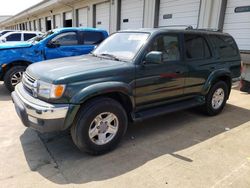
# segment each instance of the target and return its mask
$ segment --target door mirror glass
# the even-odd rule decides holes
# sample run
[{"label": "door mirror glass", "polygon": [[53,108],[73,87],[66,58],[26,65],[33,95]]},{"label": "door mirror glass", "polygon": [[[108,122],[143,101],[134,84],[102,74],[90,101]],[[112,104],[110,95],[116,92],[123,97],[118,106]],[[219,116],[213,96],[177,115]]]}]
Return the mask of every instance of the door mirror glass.
[{"label": "door mirror glass", "polygon": [[2,42],[5,43],[6,42],[6,38],[2,38]]},{"label": "door mirror glass", "polygon": [[47,43],[47,47],[50,48],[56,48],[60,47],[60,44],[56,41],[50,41]]},{"label": "door mirror glass", "polygon": [[146,63],[157,64],[162,64],[163,60],[162,62],[163,59],[162,52],[158,51],[152,51],[150,52],[146,55],[145,60]]}]

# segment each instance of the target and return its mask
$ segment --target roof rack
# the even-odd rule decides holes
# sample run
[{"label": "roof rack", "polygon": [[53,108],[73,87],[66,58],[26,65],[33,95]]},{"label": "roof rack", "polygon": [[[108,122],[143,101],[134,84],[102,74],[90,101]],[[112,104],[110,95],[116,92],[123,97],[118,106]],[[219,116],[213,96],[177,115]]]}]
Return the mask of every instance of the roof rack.
[{"label": "roof rack", "polygon": [[166,26],[159,26],[156,28],[160,28],[171,27],[185,27],[186,30],[190,29],[194,29],[192,25],[170,25]]},{"label": "roof rack", "polygon": [[222,30],[221,29],[211,28],[197,28],[197,30],[206,31],[220,32],[222,32]]}]

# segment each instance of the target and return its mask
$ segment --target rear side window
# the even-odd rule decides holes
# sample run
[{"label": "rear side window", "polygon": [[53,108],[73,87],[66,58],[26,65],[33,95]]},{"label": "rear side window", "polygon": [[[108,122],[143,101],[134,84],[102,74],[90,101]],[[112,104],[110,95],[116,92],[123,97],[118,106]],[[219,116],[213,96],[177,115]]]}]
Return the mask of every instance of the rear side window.
[{"label": "rear side window", "polygon": [[24,41],[26,41],[36,36],[36,34],[28,33],[29,34],[24,34]]},{"label": "rear side window", "polygon": [[190,60],[201,59],[206,59],[211,57],[211,53],[207,43],[203,36],[190,34],[185,34],[184,36],[186,52],[186,58]]},{"label": "rear side window", "polygon": [[6,37],[6,40],[9,41],[21,41],[21,33],[15,33],[17,34],[12,34]]},{"label": "rear side window", "polygon": [[102,42],[104,38],[102,33],[98,32],[83,32],[84,40],[84,44],[87,45],[94,45],[98,44]]},{"label": "rear side window", "polygon": [[219,56],[223,58],[228,57],[232,57],[238,55],[238,50],[237,46],[232,38],[233,37],[225,36],[211,36],[211,39],[215,45],[218,51]]}]

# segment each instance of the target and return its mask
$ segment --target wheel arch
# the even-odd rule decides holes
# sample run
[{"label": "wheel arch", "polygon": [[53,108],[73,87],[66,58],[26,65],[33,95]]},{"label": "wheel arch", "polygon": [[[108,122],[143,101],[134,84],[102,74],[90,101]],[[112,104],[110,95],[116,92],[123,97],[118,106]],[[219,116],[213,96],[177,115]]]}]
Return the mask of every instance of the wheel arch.
[{"label": "wheel arch", "polygon": [[92,85],[87,87],[87,88],[82,89],[79,93],[72,97],[71,102],[72,103],[77,103],[83,106],[89,101],[99,97],[106,97],[111,98],[115,100],[121,104],[126,111],[128,115],[129,115],[131,111],[135,108],[135,104],[133,94],[132,96],[132,91],[131,87],[127,84],[119,82],[104,82],[106,83],[101,83]]},{"label": "wheel arch", "polygon": [[231,76],[230,71],[226,70],[219,70],[217,71],[216,71],[212,73],[211,73],[204,86],[202,92],[203,95],[206,95],[209,91],[212,86],[217,82],[219,81],[223,81],[227,84],[228,88],[228,97],[229,97],[231,89],[232,84],[232,80]]},{"label": "wheel arch", "polygon": [[31,64],[33,63],[28,61],[22,60],[15,60],[17,61],[13,61],[7,64],[6,65],[3,69],[3,72],[1,80],[2,79],[3,79],[7,71],[11,69],[12,67],[17,66],[25,66],[27,67]]}]

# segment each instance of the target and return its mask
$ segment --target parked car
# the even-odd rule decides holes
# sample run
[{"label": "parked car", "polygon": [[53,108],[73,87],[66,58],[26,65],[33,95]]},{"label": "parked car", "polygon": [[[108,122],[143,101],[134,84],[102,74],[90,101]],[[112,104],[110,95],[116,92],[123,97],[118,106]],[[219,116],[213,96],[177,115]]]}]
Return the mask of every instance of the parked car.
[{"label": "parked car", "polygon": [[0,37],[0,43],[13,42],[21,42],[26,41],[37,36],[42,35],[42,33],[41,32],[25,31],[14,31],[12,32],[8,32],[4,34]]},{"label": "parked car", "polygon": [[241,85],[240,89],[242,92],[246,92],[250,94],[250,62],[243,62],[242,65],[241,83]]},{"label": "parked car", "polygon": [[1,36],[9,32],[14,32],[16,30],[1,30],[0,32],[0,36]]},{"label": "parked car", "polygon": [[146,29],[126,31],[121,31],[113,34],[102,43],[90,55],[58,59],[30,65],[27,69],[23,77],[22,83],[17,85],[12,95],[16,110],[24,125],[42,132],[60,131],[70,129],[73,141],[80,150],[95,154],[102,154],[114,148],[119,143],[127,128],[128,121],[139,121],[156,116],[193,107],[199,107],[210,116],[219,114],[223,109],[229,97],[232,83],[240,77],[240,57],[238,48],[234,40],[230,35],[216,32],[191,29],[183,30],[172,30],[171,29]]},{"label": "parked car", "polygon": [[98,29],[88,28],[59,28],[61,29],[52,30],[41,36],[38,36],[26,42],[21,43],[1,44],[0,47],[0,80],[4,80],[5,85],[9,91],[13,91],[15,86],[21,81],[22,75],[28,65],[39,61],[57,58],[87,54],[93,50],[95,46],[102,42],[108,35],[107,31]]}]

